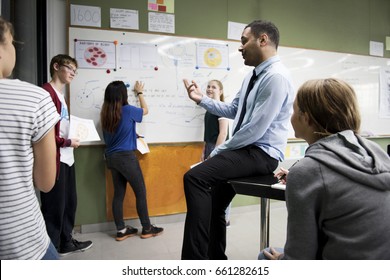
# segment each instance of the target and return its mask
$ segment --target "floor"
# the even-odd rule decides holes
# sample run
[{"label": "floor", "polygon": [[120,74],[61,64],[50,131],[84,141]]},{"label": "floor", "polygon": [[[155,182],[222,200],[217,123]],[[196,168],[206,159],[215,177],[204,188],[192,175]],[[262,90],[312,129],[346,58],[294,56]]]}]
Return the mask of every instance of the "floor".
[{"label": "floor", "polygon": [[[60,258],[67,260],[127,260],[131,259],[136,260],[180,260],[185,215],[181,214],[174,217],[156,217],[150,219],[158,226],[164,227],[164,233],[157,237],[146,239],[140,239],[139,236],[131,237],[119,242],[114,239],[115,235],[115,231],[112,224],[110,230],[105,231],[82,227],[80,232],[74,234],[74,238],[81,241],[89,240],[93,241],[93,246],[88,251],[76,253]],[[227,231],[227,255],[230,260],[256,260],[259,252],[260,230],[260,205],[249,206],[233,207],[231,211],[231,224]],[[276,247],[283,247],[286,237],[287,212],[284,201],[271,201],[270,226],[270,245]],[[138,220],[128,220],[127,224],[140,228]]]}]

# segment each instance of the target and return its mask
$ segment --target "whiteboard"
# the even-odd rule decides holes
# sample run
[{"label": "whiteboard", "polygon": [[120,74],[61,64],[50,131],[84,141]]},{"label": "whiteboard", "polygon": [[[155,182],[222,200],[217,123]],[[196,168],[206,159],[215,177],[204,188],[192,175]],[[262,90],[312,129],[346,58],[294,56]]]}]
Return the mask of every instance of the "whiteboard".
[{"label": "whiteboard", "polygon": [[[69,27],[69,54],[77,58],[79,65],[78,74],[70,85],[70,110],[72,115],[93,120],[101,137],[102,135],[99,118],[100,111],[103,101],[105,88],[113,80],[123,80],[129,89],[129,103],[139,106],[132,90],[136,80],[144,81],[145,85],[144,95],[149,108],[149,114],[145,116],[142,123],[137,125],[137,133],[144,135],[148,143],[163,143],[194,142],[203,140],[203,119],[205,111],[189,99],[182,82],[183,78],[193,79],[205,90],[208,80],[217,79],[222,81],[227,102],[231,101],[237,93],[246,74],[254,68],[244,65],[241,54],[238,50],[240,42],[128,32]],[[379,100],[379,71],[382,66],[390,65],[390,59],[285,47],[279,47],[279,54],[284,64],[290,69],[296,89],[305,81],[309,79],[331,77],[342,78],[351,84],[357,92],[361,108],[362,118],[362,129],[377,134],[390,134],[390,118],[378,118]],[[116,48],[115,54],[110,53],[111,59],[101,60],[97,64],[89,66],[85,64],[83,53],[80,49],[80,40],[102,46],[115,44]],[[289,137],[294,139],[294,132],[290,125]],[[113,67],[113,54],[115,62]]]},{"label": "whiteboard", "polygon": [[[379,113],[380,87],[380,70],[390,66],[390,59],[368,56],[356,55],[323,51],[281,47],[278,52],[283,62],[292,74],[294,86],[297,90],[306,80],[331,77],[341,79],[349,83],[355,90],[360,108],[360,112],[362,117],[361,130],[362,135],[390,135],[390,114],[386,117],[380,117]],[[294,133],[290,124],[289,138],[293,137]],[[390,98],[389,101],[388,99],[390,109]]]}]

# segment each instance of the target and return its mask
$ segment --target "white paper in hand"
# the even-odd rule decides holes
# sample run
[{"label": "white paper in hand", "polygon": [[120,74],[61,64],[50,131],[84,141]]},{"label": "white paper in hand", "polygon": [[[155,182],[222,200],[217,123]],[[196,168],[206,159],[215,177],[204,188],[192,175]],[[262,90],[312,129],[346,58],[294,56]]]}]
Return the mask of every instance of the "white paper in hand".
[{"label": "white paper in hand", "polygon": [[138,137],[137,140],[137,150],[142,154],[149,153],[150,151],[147,143],[145,139],[145,138]]},{"label": "white paper in hand", "polygon": [[270,186],[273,188],[282,190],[286,190],[286,185],[281,183],[277,183]]},{"label": "white paper in hand", "polygon": [[85,119],[81,118],[71,115],[70,118],[69,138],[77,138],[82,142],[95,141],[99,141],[101,140],[95,127],[93,120],[89,119]]}]

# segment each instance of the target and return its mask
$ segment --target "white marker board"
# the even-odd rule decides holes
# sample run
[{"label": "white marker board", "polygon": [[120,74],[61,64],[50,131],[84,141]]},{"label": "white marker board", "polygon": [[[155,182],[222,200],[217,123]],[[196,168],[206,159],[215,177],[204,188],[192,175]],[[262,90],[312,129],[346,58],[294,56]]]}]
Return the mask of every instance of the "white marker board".
[{"label": "white marker board", "polygon": [[[129,32],[69,27],[69,54],[77,58],[80,65],[85,65],[85,60],[88,55],[82,55],[82,50],[74,48],[80,45],[80,40],[103,45],[100,50],[104,52],[104,45],[107,41],[111,51],[112,42],[116,44],[115,68],[112,67],[112,53],[110,53],[111,59],[99,59],[97,64],[78,69],[78,74],[70,86],[70,114],[83,118],[93,119],[101,136],[99,116],[106,86],[113,80],[123,80],[129,87],[129,103],[138,105],[132,89],[136,80],[145,82],[145,98],[149,107],[149,114],[145,116],[143,122],[137,125],[137,132],[145,136],[148,143],[170,143],[203,141],[203,122],[204,110],[189,100],[182,82],[183,78],[194,79],[204,90],[209,79],[220,79],[223,83],[227,102],[235,96],[245,76],[252,68],[244,65],[241,54],[238,50],[240,43],[235,41],[227,41]],[[390,64],[390,60],[376,57],[285,47],[281,46],[278,51],[282,61],[291,71],[296,89],[305,81],[309,79],[332,77],[344,79],[352,85],[356,91],[360,102],[362,117],[362,130],[371,132],[376,135],[390,134],[390,118],[380,118],[378,113],[379,103],[379,69]],[[289,137],[294,138],[294,132],[290,127]],[[104,61],[109,61],[109,67],[105,67]]]}]

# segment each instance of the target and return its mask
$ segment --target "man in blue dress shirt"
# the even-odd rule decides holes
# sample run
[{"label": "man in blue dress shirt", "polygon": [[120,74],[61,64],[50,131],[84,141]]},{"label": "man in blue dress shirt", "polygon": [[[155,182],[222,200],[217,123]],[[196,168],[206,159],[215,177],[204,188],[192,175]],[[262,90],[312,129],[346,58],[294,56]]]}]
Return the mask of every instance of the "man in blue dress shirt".
[{"label": "man in blue dress shirt", "polygon": [[221,102],[212,99],[203,94],[197,84],[193,81],[183,80],[189,97],[199,105],[215,115],[234,119],[233,128],[233,136],[227,141],[216,148],[207,160],[193,168],[184,175],[184,185],[187,207],[182,253],[182,259],[228,259],[225,254],[226,242],[225,210],[235,195],[234,189],[226,182],[230,179],[271,173],[278,167],[278,162],[283,160],[288,136],[288,127],[294,99],[294,91],[289,72],[281,62],[277,52],[279,41],[279,31],[273,23],[261,20],[256,20],[246,26],[243,31],[239,50],[242,54],[245,65],[254,66],[254,70],[243,81],[241,88],[231,103]]}]

